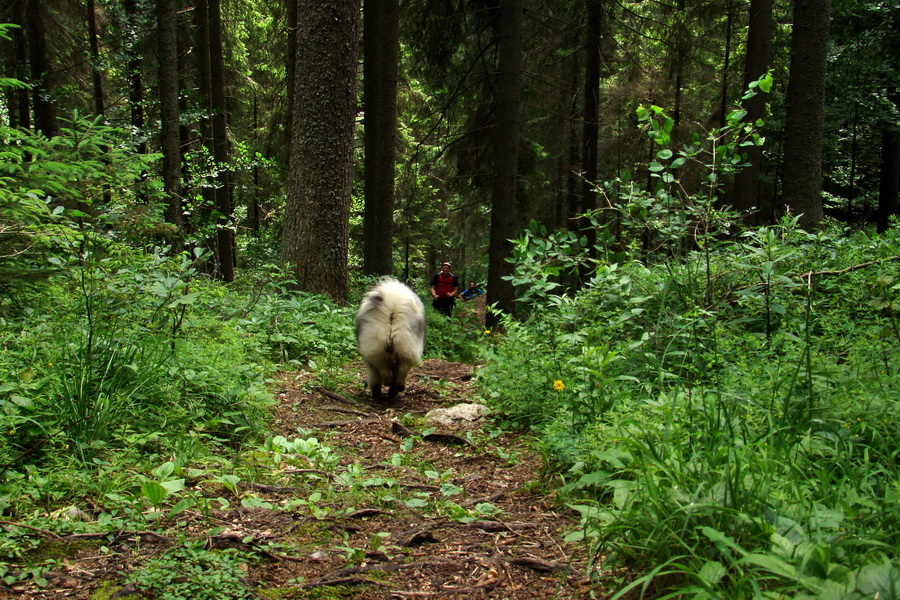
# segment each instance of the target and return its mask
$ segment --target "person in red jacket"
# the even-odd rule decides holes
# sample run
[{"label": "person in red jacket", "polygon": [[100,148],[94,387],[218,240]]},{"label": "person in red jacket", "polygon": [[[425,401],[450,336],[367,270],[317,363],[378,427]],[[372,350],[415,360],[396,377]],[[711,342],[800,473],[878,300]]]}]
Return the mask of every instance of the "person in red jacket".
[{"label": "person in red jacket", "polygon": [[449,317],[455,305],[455,298],[459,290],[458,278],[451,273],[451,266],[449,262],[442,262],[440,273],[434,276],[431,281],[431,294],[433,298],[433,305],[435,309]]}]

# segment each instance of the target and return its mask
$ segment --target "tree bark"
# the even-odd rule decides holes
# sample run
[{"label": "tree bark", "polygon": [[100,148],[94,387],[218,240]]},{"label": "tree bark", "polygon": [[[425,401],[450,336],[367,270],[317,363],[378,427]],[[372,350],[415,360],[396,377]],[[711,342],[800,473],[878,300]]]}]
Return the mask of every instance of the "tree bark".
[{"label": "tree bark", "polygon": [[[27,3],[23,0],[16,0],[13,6],[13,22],[20,27],[12,30],[13,42],[13,76],[21,81],[28,81],[28,59],[26,39],[24,33],[26,18],[24,13]],[[9,105],[10,117],[10,126],[30,129],[32,124],[31,119],[31,109],[29,90],[23,88],[12,92],[13,96]]]},{"label": "tree bark", "polygon": [[229,167],[229,153],[227,133],[227,103],[220,0],[208,0],[209,47],[213,146],[213,156],[218,174],[215,195],[215,204],[217,215],[216,244],[216,267],[218,276],[225,282],[232,282],[235,276],[234,225],[232,221],[233,209],[231,194]]},{"label": "tree bark", "polygon": [[128,57],[127,64],[127,76],[129,96],[130,123],[134,134],[137,138],[136,150],[140,154],[147,154],[147,144],[144,132],[143,88],[142,65],[141,57],[135,48],[137,40],[135,32],[138,26],[139,18],[136,0],[126,0],[123,5],[126,22],[126,30],[124,44]]},{"label": "tree bark", "polygon": [[818,228],[823,218],[822,187],[822,161],[825,117],[824,110],[826,63],[831,6],[830,0],[794,0],[793,29],[791,45],[790,73],[786,99],[786,117],[781,207],[801,216],[798,222],[801,227],[810,230]]},{"label": "tree bark", "polygon": [[35,130],[48,137],[53,137],[59,133],[57,110],[52,98],[53,87],[46,41],[46,17],[45,0],[26,0],[24,6],[24,22],[30,69],[30,83],[32,87],[32,103]]},{"label": "tree bark", "polygon": [[577,216],[579,211],[581,182],[578,176],[580,169],[578,123],[581,118],[578,101],[579,93],[579,80],[580,68],[577,52],[571,59],[570,86],[570,102],[568,120],[568,139],[565,205],[563,209],[563,226],[567,229],[572,228],[576,223]]},{"label": "tree bark", "polygon": [[182,217],[181,164],[182,160],[179,129],[180,116],[178,104],[177,35],[177,23],[176,0],[158,0],[156,7],[158,31],[159,91],[161,131],[160,145],[163,157],[162,173],[164,188],[167,198],[166,221],[174,225],[181,231],[183,226]]},{"label": "tree bark", "polygon": [[87,0],[87,14],[89,45],[91,60],[92,81],[95,109],[96,115],[104,115],[105,111],[105,106],[100,65],[100,58],[99,43],[97,25],[95,0]]},{"label": "tree bark", "polygon": [[360,0],[298,0],[298,13],[305,17],[298,23],[296,75],[291,156],[287,187],[287,198],[281,252],[282,262],[289,265],[301,290],[325,294],[340,303],[345,302],[348,289],[348,237],[356,97],[357,57],[360,13]]},{"label": "tree bark", "polygon": [[[885,119],[882,123],[882,144],[878,204],[876,219],[877,232],[883,233],[890,227],[890,217],[898,215],[898,196],[900,196],[900,129],[897,124]],[[889,89],[888,96],[896,107],[900,110],[900,92],[896,89]]]},{"label": "tree bark", "polygon": [[[504,276],[511,275],[514,267],[505,260],[511,254],[512,244],[509,240],[514,237],[517,225],[517,205],[518,161],[523,57],[524,0],[501,0],[498,17],[498,62],[499,69],[496,104],[496,128],[494,142],[496,168],[491,211],[488,282],[490,301],[503,313],[514,314],[515,291],[511,281],[504,280]],[[494,326],[500,317],[496,312],[490,311],[485,322],[489,328]]]},{"label": "tree bark", "polygon": [[[582,175],[580,212],[583,214],[595,211],[597,207],[595,187],[598,175],[599,111],[599,96],[601,48],[602,4],[601,0],[587,0],[586,25],[584,99],[582,145]],[[581,220],[581,228],[587,236],[589,250],[593,255],[593,247],[596,241],[596,231],[591,225],[589,219],[585,218]]]},{"label": "tree bark", "polygon": [[726,0],[725,5],[726,16],[724,54],[722,73],[720,105],[719,110],[719,128],[726,126],[726,117],[728,113],[729,95],[729,78],[731,54],[731,49],[734,14],[734,10],[731,0]]},{"label": "tree bark", "polygon": [[397,87],[399,52],[399,0],[365,0],[363,14],[364,83],[363,87],[364,107],[365,154],[364,167],[365,181],[364,185],[365,201],[363,227],[363,273],[370,275],[390,275],[393,271],[393,225],[397,115]]},{"label": "tree bark", "polygon": [[[297,54],[298,0],[285,0],[286,10],[287,44],[286,73],[286,88],[287,97],[285,127],[285,136],[288,150],[285,154],[290,161],[293,128],[294,98],[296,83],[296,77],[295,73]],[[290,164],[285,164],[285,173]]]},{"label": "tree bark", "polygon": [[[214,149],[211,118],[212,112],[211,98],[212,93],[210,58],[209,15],[207,0],[195,0],[194,14],[196,67],[197,71],[198,102],[200,109],[197,124],[197,128],[200,141],[210,157],[214,156]],[[216,203],[216,191],[208,182],[203,181],[200,189],[202,201],[199,207],[195,207],[194,219],[198,225],[204,228],[214,220],[213,213]],[[214,234],[211,238],[204,240],[205,248],[214,256],[212,270],[218,272],[215,264],[218,259],[216,249],[216,239]]]},{"label": "tree bark", "polygon": [[[773,0],[751,0],[749,8],[749,23],[747,37],[747,46],[744,70],[744,89],[765,75],[769,68],[772,34]],[[732,203],[733,208],[746,215],[745,221],[749,226],[771,220],[771,206],[762,200],[760,183],[762,154],[762,148],[757,146],[748,146],[747,151],[747,162],[750,164],[736,175]],[[753,123],[765,117],[765,108],[766,100],[764,94],[758,92],[754,97],[748,100],[743,107],[747,112],[746,122]]]}]

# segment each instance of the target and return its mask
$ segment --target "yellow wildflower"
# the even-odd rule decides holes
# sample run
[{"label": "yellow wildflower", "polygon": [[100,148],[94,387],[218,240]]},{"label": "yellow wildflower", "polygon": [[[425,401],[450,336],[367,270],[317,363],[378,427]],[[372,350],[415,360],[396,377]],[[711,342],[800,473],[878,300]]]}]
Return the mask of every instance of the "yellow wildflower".
[{"label": "yellow wildflower", "polygon": [[553,383],[553,389],[558,392],[562,392],[565,388],[565,383],[561,380],[555,380]]}]

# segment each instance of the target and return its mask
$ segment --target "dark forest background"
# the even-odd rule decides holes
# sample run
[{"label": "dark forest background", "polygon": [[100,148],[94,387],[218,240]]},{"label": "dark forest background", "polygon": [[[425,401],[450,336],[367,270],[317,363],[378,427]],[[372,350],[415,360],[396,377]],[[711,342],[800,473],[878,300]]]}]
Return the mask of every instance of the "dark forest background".
[{"label": "dark forest background", "polygon": [[[786,211],[801,215],[802,226],[815,230],[827,217],[857,228],[874,222],[883,231],[897,207],[900,148],[896,65],[900,59],[900,8],[866,1],[675,0],[671,2],[434,0],[307,3],[242,0],[140,1],[4,0],[0,9],[4,30],[1,62],[6,77],[0,119],[10,130],[31,132],[50,141],[62,132],[104,132],[90,157],[115,170],[126,157],[136,171],[128,189],[71,184],[58,200],[89,213],[118,212],[140,240],[208,250],[207,271],[228,282],[244,264],[277,260],[293,263],[300,288],[346,298],[349,274],[387,274],[422,282],[441,260],[451,260],[460,276],[488,283],[501,306],[511,307],[511,293],[501,277],[508,274],[509,239],[532,220],[552,230],[594,231],[580,215],[616,206],[623,187],[653,188],[649,168],[660,145],[640,130],[637,107],[662,106],[673,147],[727,127],[729,114],[743,104],[743,123],[758,125],[759,144],[741,147],[742,174],[721,181],[715,203],[736,208],[746,226],[771,223]],[[702,175],[685,167],[677,177],[688,196],[703,186]],[[749,84],[771,75],[771,92],[744,99]],[[328,273],[316,274],[304,261],[322,266]],[[326,89],[323,82],[344,82]]]}]

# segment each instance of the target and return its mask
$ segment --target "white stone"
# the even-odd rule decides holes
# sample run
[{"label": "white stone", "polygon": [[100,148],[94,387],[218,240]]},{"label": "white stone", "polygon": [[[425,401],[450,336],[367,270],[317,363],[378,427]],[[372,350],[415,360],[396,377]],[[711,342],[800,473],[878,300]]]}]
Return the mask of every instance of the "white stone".
[{"label": "white stone", "polygon": [[462,403],[449,408],[439,408],[429,411],[425,416],[426,421],[437,424],[447,426],[452,425],[454,421],[474,421],[491,411],[486,406],[478,404],[468,403]]}]

